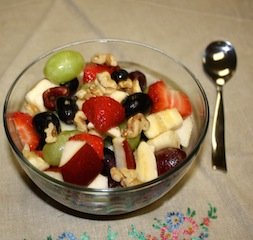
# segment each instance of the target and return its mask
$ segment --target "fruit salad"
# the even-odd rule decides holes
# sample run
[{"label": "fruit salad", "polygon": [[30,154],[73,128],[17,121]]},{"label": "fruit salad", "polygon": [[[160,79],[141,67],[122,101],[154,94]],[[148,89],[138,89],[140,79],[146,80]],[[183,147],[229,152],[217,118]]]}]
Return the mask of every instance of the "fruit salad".
[{"label": "fruit salad", "polygon": [[8,114],[8,120],[14,127],[21,143],[21,150],[25,158],[35,167],[52,177],[62,181],[87,187],[100,189],[122,187],[129,187],[150,181],[171,170],[183,162],[187,156],[187,148],[190,142],[193,127],[192,106],[189,98],[183,91],[174,88],[166,81],[160,79],[150,82],[147,75],[138,69],[128,69],[121,66],[113,55],[109,53],[102,53],[96,54],[86,61],[81,53],[73,50],[62,50],[51,56],[46,63],[43,70],[44,79],[40,80],[27,92],[21,110]]}]

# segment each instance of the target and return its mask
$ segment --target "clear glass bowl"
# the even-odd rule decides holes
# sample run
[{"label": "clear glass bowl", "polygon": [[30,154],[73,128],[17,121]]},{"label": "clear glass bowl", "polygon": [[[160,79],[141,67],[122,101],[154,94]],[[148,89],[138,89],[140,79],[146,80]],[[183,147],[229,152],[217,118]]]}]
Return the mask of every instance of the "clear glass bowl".
[{"label": "clear glass bowl", "polygon": [[[37,58],[22,71],[15,80],[10,89],[6,97],[3,115],[5,131],[9,142],[18,162],[27,174],[37,186],[52,198],[58,202],[72,209],[85,213],[99,215],[116,215],[131,212],[144,207],[154,202],[166,194],[185,174],[189,169],[197,154],[203,142],[207,131],[209,120],[209,109],[206,95],[200,83],[188,69],[182,64],[176,61],[160,50],[140,43],[125,40],[107,39],[99,39],[97,40],[81,41],[70,43],[52,50]],[[194,125],[190,145],[187,149],[187,159],[180,165],[175,168],[170,172],[163,175],[149,182],[137,186],[117,189],[103,189],[99,190],[73,185],[59,181],[49,176],[38,170],[26,160],[22,154],[18,137],[12,127],[8,122],[6,116],[11,112],[19,110],[24,99],[25,94],[34,85],[43,78],[43,67],[48,58],[54,53],[63,49],[71,49],[80,51],[87,60],[95,53],[103,53],[108,52],[113,54],[118,60],[120,65],[127,69],[139,70],[145,73],[150,82],[155,80],[162,79],[173,84],[175,88],[179,88],[188,94],[193,105]]]}]

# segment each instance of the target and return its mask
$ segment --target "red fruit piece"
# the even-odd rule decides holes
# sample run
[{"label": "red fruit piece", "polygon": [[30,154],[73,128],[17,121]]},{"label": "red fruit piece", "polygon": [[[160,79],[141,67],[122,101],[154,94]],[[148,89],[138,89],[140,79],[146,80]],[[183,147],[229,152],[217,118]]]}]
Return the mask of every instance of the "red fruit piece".
[{"label": "red fruit piece", "polygon": [[148,94],[152,101],[152,105],[151,110],[152,113],[164,110],[170,107],[169,102],[167,88],[166,84],[161,80],[150,85],[148,90]]},{"label": "red fruit piece", "polygon": [[167,148],[157,151],[155,154],[157,165],[158,174],[159,176],[162,174],[171,170],[180,164],[186,158],[186,154],[183,150],[175,148]]},{"label": "red fruit piece", "polygon": [[192,111],[192,106],[190,101],[188,97],[185,93],[171,89],[168,90],[168,94],[169,104],[170,108],[177,108],[182,117],[185,118],[190,115],[191,115]]},{"label": "red fruit piece", "polygon": [[101,160],[98,156],[96,152],[89,144],[85,144],[66,164],[61,167],[61,170],[64,181],[75,184],[87,186],[102,170],[103,164]]},{"label": "red fruit piece", "polygon": [[133,152],[127,140],[124,140],[123,142],[123,146],[125,154],[126,160],[126,164],[128,169],[134,169],[136,168],[136,164]]},{"label": "red fruit piece", "polygon": [[85,65],[83,77],[83,82],[90,82],[95,80],[96,79],[96,75],[99,73],[107,71],[108,72],[111,74],[111,73],[119,68],[118,66],[112,66],[104,65],[93,63],[88,63]]},{"label": "red fruit piece", "polygon": [[70,138],[69,140],[85,141],[86,142],[95,150],[101,160],[102,159],[104,158],[104,151],[103,153],[104,146],[103,139],[101,137],[94,135],[86,133],[79,133],[81,134],[77,134],[71,137]]},{"label": "red fruit piece", "polygon": [[82,107],[82,109],[88,120],[89,121],[94,124],[95,128],[99,131],[101,132],[105,132],[111,128],[116,126],[120,124],[124,120],[125,116],[125,111],[123,107],[120,103],[113,99],[109,97],[105,96],[96,96],[98,97],[93,97],[85,101]]},{"label": "red fruit piece", "polygon": [[8,121],[9,121],[14,124],[15,130],[17,133],[21,142],[22,146],[26,145],[27,143],[31,151],[35,150],[38,146],[40,141],[39,136],[33,126],[32,121],[32,116],[29,115],[29,114],[21,112],[13,112],[15,113],[11,113],[8,117]]},{"label": "red fruit piece", "polygon": [[156,112],[164,110],[170,108],[177,108],[182,117],[184,118],[188,116],[192,113],[192,106],[190,101],[187,95],[184,93],[171,88],[164,82],[164,81],[160,80],[150,85],[148,92],[148,94],[150,97],[152,101],[152,105],[151,112]]},{"label": "red fruit piece", "polygon": [[56,108],[56,101],[58,97],[64,96],[68,96],[69,94],[69,89],[67,87],[61,86],[60,87],[56,87],[50,88],[45,91],[42,96],[43,98],[44,106],[48,109],[54,111]]}]

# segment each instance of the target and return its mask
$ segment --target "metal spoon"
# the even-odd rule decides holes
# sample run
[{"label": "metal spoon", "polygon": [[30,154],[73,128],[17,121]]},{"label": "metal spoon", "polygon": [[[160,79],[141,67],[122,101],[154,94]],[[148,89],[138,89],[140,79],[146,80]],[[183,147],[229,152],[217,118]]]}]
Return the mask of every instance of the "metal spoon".
[{"label": "metal spoon", "polygon": [[212,133],[212,164],[214,169],[218,169],[222,170],[226,172],[227,170],[226,160],[225,145],[225,139],[224,134],[225,130],[224,121],[224,113],[223,104],[222,89],[225,84],[232,76],[235,71],[237,63],[237,59],[235,50],[231,43],[227,41],[216,41],[209,44],[206,49],[203,58],[203,65],[205,72],[209,75],[216,85],[217,91],[217,95],[215,108],[214,115]]}]

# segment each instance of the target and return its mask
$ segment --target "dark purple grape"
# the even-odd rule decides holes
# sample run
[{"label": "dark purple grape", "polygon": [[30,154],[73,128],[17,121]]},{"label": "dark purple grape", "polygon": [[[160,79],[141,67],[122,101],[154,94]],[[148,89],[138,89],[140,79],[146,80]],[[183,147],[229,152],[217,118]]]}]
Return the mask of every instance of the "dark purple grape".
[{"label": "dark purple grape", "polygon": [[78,107],[76,103],[76,99],[71,97],[59,97],[56,102],[56,111],[61,121],[65,122],[67,124],[73,124],[73,122],[75,115],[78,110]]},{"label": "dark purple grape", "polygon": [[103,167],[101,174],[105,176],[110,176],[110,170],[112,167],[116,167],[116,162],[114,152],[108,148],[104,148],[104,152]]},{"label": "dark purple grape", "polygon": [[125,109],[125,114],[127,118],[134,115],[138,113],[147,113],[149,110],[152,104],[152,101],[149,96],[150,95],[140,92],[139,93],[135,93],[128,96],[123,100],[122,104]]},{"label": "dark purple grape", "polygon": [[57,116],[52,112],[46,111],[48,112],[43,112],[39,113],[34,116],[32,121],[33,125],[38,133],[40,137],[40,141],[39,148],[40,149],[44,146],[46,137],[45,129],[49,128],[48,127],[51,122],[54,126],[58,134],[59,133],[61,132],[60,122]]},{"label": "dark purple grape", "polygon": [[166,148],[158,151],[155,154],[157,165],[158,175],[160,175],[164,173],[169,171],[174,168],[186,159],[186,154],[183,150],[175,148]]},{"label": "dark purple grape", "polygon": [[49,110],[54,111],[56,107],[56,101],[58,97],[63,96],[68,96],[69,94],[69,89],[63,86],[58,86],[60,87],[56,87],[50,88],[43,92],[43,96],[42,94],[44,106]]},{"label": "dark purple grape", "polygon": [[74,78],[74,79],[67,82],[63,84],[60,85],[63,86],[69,89],[69,95],[71,95],[75,94],[79,86],[79,80],[76,78]]},{"label": "dark purple grape", "polygon": [[134,71],[129,73],[129,78],[132,80],[138,80],[139,82],[140,87],[143,92],[147,87],[147,82],[146,77],[142,72],[138,71]]},{"label": "dark purple grape", "polygon": [[111,78],[117,82],[124,80],[127,80],[128,79],[128,75],[129,75],[127,71],[123,69],[121,69],[114,71],[113,73],[112,71]]}]

